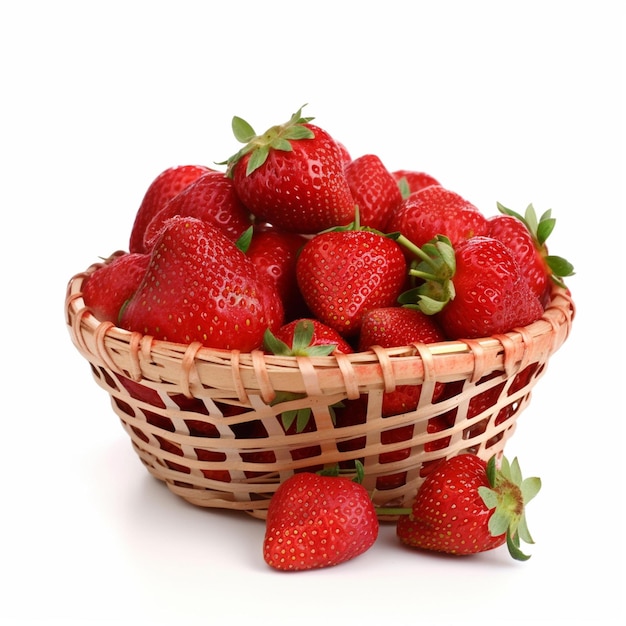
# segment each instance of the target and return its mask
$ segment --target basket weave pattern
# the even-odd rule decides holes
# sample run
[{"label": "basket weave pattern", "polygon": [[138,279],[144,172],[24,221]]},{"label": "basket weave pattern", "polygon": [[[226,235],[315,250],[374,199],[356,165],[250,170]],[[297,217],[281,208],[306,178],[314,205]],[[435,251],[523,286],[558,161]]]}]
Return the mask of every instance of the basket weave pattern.
[{"label": "basket weave pattern", "polygon": [[[338,463],[348,470],[358,458],[366,469],[363,483],[377,506],[409,506],[421,482],[437,461],[468,450],[486,459],[502,451],[530,397],[533,386],[545,372],[548,359],[566,341],[576,311],[567,291],[556,287],[542,319],[529,326],[486,339],[423,344],[327,357],[281,357],[257,352],[247,353],[209,349],[198,344],[182,345],[161,341],[98,321],[82,301],[81,282],[100,265],[95,264],[69,281],[65,303],[66,321],[74,345],[90,363],[95,381],[111,396],[112,405],[144,466],[174,493],[197,506],[238,509],[264,519],[270,498],[281,482],[297,471]],[[381,414],[383,394],[394,391],[399,385],[422,385],[417,410],[384,418]],[[312,417],[304,432],[285,431],[280,418],[282,411],[310,407]],[[293,393],[291,401],[271,404],[280,391]]]}]

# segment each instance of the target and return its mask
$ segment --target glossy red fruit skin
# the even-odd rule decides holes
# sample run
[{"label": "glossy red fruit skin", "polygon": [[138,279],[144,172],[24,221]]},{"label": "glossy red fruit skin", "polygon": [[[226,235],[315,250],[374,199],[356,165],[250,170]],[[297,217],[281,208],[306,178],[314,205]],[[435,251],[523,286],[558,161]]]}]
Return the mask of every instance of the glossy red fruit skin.
[{"label": "glossy red fruit skin", "polygon": [[235,193],[232,181],[223,172],[211,171],[204,174],[185,187],[182,191],[169,200],[153,217],[146,227],[144,235],[144,249],[149,251],[165,222],[173,216],[194,217],[202,220],[220,229],[233,241],[237,240],[252,223],[249,212],[241,202]]},{"label": "glossy red fruit skin", "polygon": [[359,208],[360,224],[384,232],[390,217],[402,203],[402,195],[395,179],[376,154],[367,154],[353,160],[345,169],[345,174],[355,203]]},{"label": "glossy red fruit skin", "polygon": [[393,171],[392,174],[398,183],[403,179],[405,179],[409,189],[410,194],[432,185],[440,185],[439,181],[429,174],[425,172],[402,169]]},{"label": "glossy red fruit skin", "polygon": [[486,507],[478,491],[481,486],[490,487],[486,470],[486,463],[480,457],[470,454],[462,454],[441,462],[426,478],[419,489],[410,515],[399,516],[396,529],[397,535],[402,542],[412,547],[458,555],[469,555],[495,548],[503,544],[507,538],[505,534],[493,537],[488,528],[488,521],[493,512]]},{"label": "glossy red fruit skin", "polygon": [[182,165],[169,168],[161,172],[152,182],[146,191],[135,217],[131,232],[129,243],[129,250],[132,253],[136,252],[145,253],[150,251],[144,247],[144,239],[145,229],[156,213],[162,209],[168,201],[179,193],[195,180],[207,172],[215,171],[211,168],[201,165]]},{"label": "glossy red fruit skin", "polygon": [[270,150],[266,162],[248,175],[246,169],[251,154],[244,155],[232,168],[232,177],[238,196],[260,222],[267,222],[284,230],[306,234],[313,234],[329,228],[350,223],[354,218],[354,202],[344,173],[343,154],[335,140],[324,130],[307,122],[306,127],[313,131],[315,138],[291,140],[292,151]]},{"label": "glossy red fruit skin", "polygon": [[456,272],[453,279],[456,294],[437,315],[439,322],[449,340],[487,337],[495,334],[506,333],[517,327],[526,326],[539,319],[543,313],[543,307],[539,299],[530,289],[517,262],[510,251],[501,241],[488,237],[474,237],[456,246]]},{"label": "glossy red fruit skin", "polygon": [[247,250],[247,255],[257,267],[260,274],[266,276],[269,281],[275,284],[283,302],[286,322],[308,315],[308,310],[298,287],[296,273],[296,263],[299,252],[308,240],[300,234],[284,231],[270,227],[256,227],[250,245]]},{"label": "glossy red fruit skin", "polygon": [[140,253],[129,253],[117,257],[90,274],[83,284],[83,298],[85,302],[99,321],[109,321],[117,324],[119,320],[119,314],[126,301],[134,294],[144,277],[150,259],[149,255]]},{"label": "glossy red fruit skin", "polygon": [[196,218],[174,217],[163,228],[153,249],[149,266],[142,284],[124,309],[120,322],[121,327],[172,342],[186,344],[197,341],[208,347],[249,352],[262,346],[265,329],[275,330],[283,323],[283,309],[279,294],[273,285],[259,278],[256,267],[235,244],[218,229]]},{"label": "glossy red fruit skin", "polygon": [[308,472],[303,472],[294,475],[283,482],[275,492],[268,507],[263,552],[265,562],[273,568],[283,571],[301,571],[338,565],[362,554],[372,546],[378,537],[379,525],[375,510],[368,493],[363,486],[345,477],[323,476]]},{"label": "glossy red fruit skin", "polygon": [[387,226],[387,232],[400,232],[414,244],[421,248],[425,244],[438,235],[443,235],[449,238],[453,246],[471,237],[486,234],[487,230],[487,220],[477,207],[455,192],[440,186],[432,185],[411,194],[391,217]]},{"label": "glossy red fruit skin", "polygon": [[299,287],[305,301],[315,317],[345,337],[356,336],[360,329],[363,315],[367,310],[394,305],[405,283],[407,267],[403,251],[395,241],[372,231],[348,231],[328,231],[316,236],[304,246],[298,259],[296,269]]},{"label": "glossy red fruit skin", "polygon": [[[427,344],[445,341],[445,335],[434,318],[415,309],[396,306],[370,310],[364,316],[359,339],[359,350],[367,350],[373,345],[378,345],[384,348],[421,343]],[[394,391],[384,393],[382,403],[382,416],[387,417],[410,412],[417,408],[421,395],[423,385],[398,385]],[[381,435],[381,444],[391,444],[412,439],[414,432],[414,425],[408,425],[383,431]],[[376,488],[380,490],[392,489],[403,485],[406,479],[406,471],[377,477]],[[412,450],[408,447],[379,454],[380,464],[396,462],[408,458]],[[434,387],[430,402],[436,402],[444,388],[443,383],[437,383]]]},{"label": "glossy red fruit skin", "polygon": [[523,222],[516,218],[508,215],[498,215],[488,218],[488,235],[503,242],[511,251],[516,259],[532,291],[537,295],[545,306],[547,303],[552,282],[549,277],[550,272],[542,253],[537,247],[533,237]]}]

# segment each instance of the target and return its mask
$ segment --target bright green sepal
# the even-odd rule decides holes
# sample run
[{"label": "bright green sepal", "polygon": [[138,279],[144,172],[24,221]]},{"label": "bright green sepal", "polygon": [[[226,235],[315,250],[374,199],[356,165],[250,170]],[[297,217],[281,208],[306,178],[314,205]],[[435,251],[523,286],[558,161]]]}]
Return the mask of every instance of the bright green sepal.
[{"label": "bright green sepal", "polygon": [[453,280],[456,270],[456,258],[454,249],[449,239],[443,235],[439,235],[428,242],[420,249],[404,236],[400,234],[395,237],[397,242],[408,250],[416,257],[411,264],[408,274],[418,285],[402,293],[398,299],[400,305],[421,310],[424,314],[433,315],[440,312],[456,295]]},{"label": "bright green sepal", "polygon": [[254,231],[254,227],[250,225],[240,236],[235,243],[238,249],[245,253],[248,251],[252,241]]},{"label": "bright green sepal", "polygon": [[328,356],[337,348],[337,344],[332,343],[316,345],[311,345],[314,332],[314,324],[309,320],[300,320],[296,325],[291,346],[289,346],[281,340],[275,337],[269,328],[264,332],[264,346],[267,351],[279,356]]},{"label": "bright green sepal", "polygon": [[548,238],[552,233],[556,224],[556,219],[552,217],[552,213],[551,209],[546,210],[539,219],[532,204],[529,204],[523,216],[498,202],[497,207],[500,213],[513,217],[519,220],[524,224],[531,235],[536,247],[541,254],[550,271],[550,277],[558,286],[565,287],[563,278],[575,275],[573,264],[561,257],[548,254],[546,243]]},{"label": "bright green sepal", "polygon": [[313,117],[301,117],[303,106],[292,115],[288,122],[271,127],[261,135],[257,135],[250,124],[238,116],[234,116],[231,124],[234,135],[238,142],[246,144],[239,151],[226,160],[218,163],[220,165],[227,165],[227,175],[231,176],[234,165],[250,152],[250,158],[246,167],[246,175],[249,175],[264,164],[268,157],[271,150],[275,150],[288,152],[293,149],[290,142],[294,140],[313,139],[314,135],[313,131],[304,125],[314,119]]},{"label": "bright green sepal", "polygon": [[238,116],[234,116],[231,125],[234,135],[238,142],[246,144],[251,141],[256,135],[256,134],[252,126],[247,122]]},{"label": "bright green sepal", "polygon": [[523,479],[521,470],[517,457],[510,464],[506,457],[502,457],[499,470],[496,465],[496,457],[492,456],[488,461],[486,471],[490,487],[483,486],[479,487],[478,492],[486,507],[493,512],[489,519],[488,526],[491,535],[495,537],[506,534],[506,541],[510,554],[514,559],[524,561],[531,557],[522,552],[520,545],[520,540],[530,544],[534,543],[527,526],[525,507],[537,494],[541,487],[541,480],[535,477]]}]

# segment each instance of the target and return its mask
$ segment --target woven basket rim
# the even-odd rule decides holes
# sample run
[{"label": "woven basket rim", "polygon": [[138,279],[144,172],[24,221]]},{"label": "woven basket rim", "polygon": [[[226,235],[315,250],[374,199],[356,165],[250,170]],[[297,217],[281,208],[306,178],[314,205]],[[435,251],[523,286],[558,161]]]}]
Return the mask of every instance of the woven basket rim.
[{"label": "woven basket rim", "polygon": [[[144,384],[174,383],[185,395],[192,396],[205,386],[236,391],[242,402],[247,401],[248,392],[258,393],[267,402],[271,402],[277,390],[286,389],[294,393],[305,393],[310,396],[347,393],[348,397],[355,397],[372,387],[390,391],[400,384],[419,384],[437,380],[477,379],[499,368],[511,376],[539,357],[554,353],[568,337],[575,314],[575,307],[569,290],[553,285],[550,301],[541,319],[523,328],[515,328],[506,333],[489,337],[384,348],[375,347],[367,351],[317,357],[276,356],[259,350],[248,353],[206,347],[197,342],[188,345],[169,342],[119,328],[112,323],[99,321],[85,304],[82,295],[82,282],[104,263],[94,263],[88,269],[73,276],[68,283],[65,304],[66,320],[74,345],[87,359]],[[107,261],[122,253],[118,250]]]}]

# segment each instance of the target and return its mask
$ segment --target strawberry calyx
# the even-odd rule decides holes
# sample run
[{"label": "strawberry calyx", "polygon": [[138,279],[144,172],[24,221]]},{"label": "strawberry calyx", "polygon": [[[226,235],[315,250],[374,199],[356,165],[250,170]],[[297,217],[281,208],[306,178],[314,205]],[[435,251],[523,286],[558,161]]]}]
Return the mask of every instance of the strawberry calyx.
[{"label": "strawberry calyx", "polygon": [[524,561],[531,557],[523,553],[520,547],[520,540],[533,545],[534,542],[529,532],[526,519],[525,508],[528,503],[539,491],[542,483],[538,477],[523,479],[517,457],[510,464],[506,458],[502,457],[500,468],[496,467],[496,457],[494,456],[487,462],[487,475],[490,487],[481,486],[477,489],[486,507],[494,512],[489,518],[488,527],[491,535],[495,537],[506,533],[506,541],[509,552],[514,559]]},{"label": "strawberry calyx", "polygon": [[454,249],[449,238],[443,235],[438,235],[420,248],[414,244],[402,234],[396,234],[395,239],[416,257],[411,263],[409,271],[409,276],[420,283],[401,294],[397,301],[402,305],[411,308],[417,308],[427,315],[432,315],[441,311],[449,301],[455,298],[455,288],[452,280],[456,271],[456,259]]},{"label": "strawberry calyx", "polygon": [[337,348],[337,344],[333,343],[311,345],[313,338],[315,328],[311,320],[303,319],[298,321],[295,327],[291,347],[276,337],[268,327],[264,334],[264,347],[270,352],[275,355],[282,356],[328,356]]},{"label": "strawberry calyx", "polygon": [[232,169],[236,163],[242,159],[245,155],[250,154],[246,169],[247,176],[264,164],[271,150],[292,151],[291,140],[314,139],[314,132],[304,125],[314,119],[313,117],[302,117],[302,110],[306,104],[296,111],[286,123],[273,126],[258,136],[253,128],[248,122],[237,116],[232,118],[232,128],[235,138],[241,143],[246,144],[239,151],[218,165],[227,165],[227,175],[232,177]]},{"label": "strawberry calyx", "polygon": [[341,469],[338,463],[331,464],[316,472],[319,476],[328,476],[333,477],[346,476],[344,477],[352,476],[351,481],[362,485],[365,473],[364,467],[362,462],[356,459],[354,465],[354,469],[349,469],[345,470]]},{"label": "strawberry calyx", "polygon": [[566,288],[562,279],[574,275],[574,268],[572,264],[563,257],[548,254],[548,251],[546,243],[548,238],[553,231],[556,224],[556,219],[552,217],[551,209],[546,210],[540,217],[538,217],[533,205],[529,204],[523,215],[508,208],[497,202],[497,207],[500,213],[513,217],[521,221],[526,227],[532,237],[536,247],[544,260],[551,280],[561,287]]},{"label": "strawberry calyx", "polygon": [[[291,346],[276,337],[268,327],[264,334],[264,348],[273,354],[279,356],[328,356],[337,348],[337,344],[332,343],[311,345],[314,333],[314,326],[311,320],[299,320],[295,327]],[[306,406],[284,411],[280,414],[281,423],[287,432],[295,422],[297,434],[303,432],[311,418],[311,407]],[[272,406],[304,398],[306,394],[284,391],[278,391],[271,403]],[[333,418],[335,418],[332,405],[329,409]]]}]

